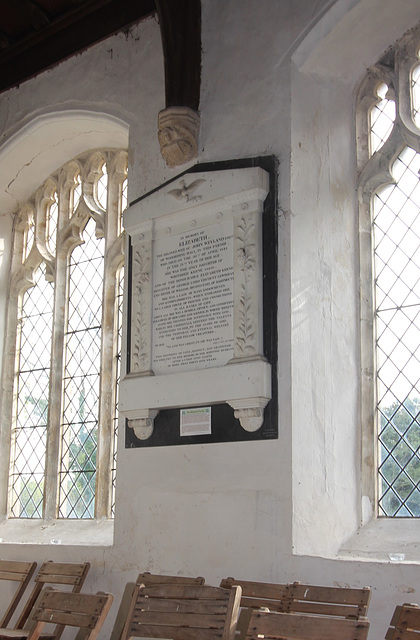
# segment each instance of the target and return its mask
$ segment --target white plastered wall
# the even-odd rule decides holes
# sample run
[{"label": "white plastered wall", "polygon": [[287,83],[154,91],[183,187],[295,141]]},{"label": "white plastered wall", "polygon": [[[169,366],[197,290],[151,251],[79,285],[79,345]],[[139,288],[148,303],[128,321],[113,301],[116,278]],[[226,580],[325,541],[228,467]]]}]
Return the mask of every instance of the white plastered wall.
[{"label": "white plastered wall", "polygon": [[[420,601],[420,582],[416,564],[392,565],[382,559],[365,561],[336,558],[345,541],[357,531],[359,521],[357,227],[355,180],[353,106],[354,88],[364,69],[414,22],[418,1],[406,0],[403,11],[396,0],[381,0],[385,23],[370,37],[372,18],[382,15],[376,0],[330,2],[254,0],[203,0],[203,51],[200,162],[272,154],[279,156],[279,437],[277,441],[131,449],[124,449],[124,433],[120,431],[116,515],[113,542],[100,544],[99,534],[79,532],[61,545],[48,545],[49,535],[44,544],[18,544],[18,524],[11,539],[0,544],[0,557],[91,561],[86,589],[111,591],[117,597],[102,636],[117,639],[119,628],[114,622],[126,584],[143,570],[203,575],[211,585],[228,575],[251,579],[373,586],[371,639],[382,639],[394,605],[402,601]],[[164,107],[163,63],[158,25],[152,17],[125,35],[121,34],[0,96],[0,128],[6,145],[27,123],[51,121],[47,115],[84,111],[99,114],[98,122],[117,118],[116,132],[129,131],[129,200],[133,200],[177,174],[164,166],[157,142],[157,112]],[[10,240],[11,212],[5,203],[0,223],[6,249]],[[0,303],[4,309],[7,261],[0,268]],[[70,143],[58,139],[51,149],[66,147],[67,158],[74,155],[74,137]],[[36,173],[46,171],[36,151],[30,159]],[[15,200],[25,197],[12,175]],[[88,140],[102,145],[100,134]],[[367,32],[357,32],[356,26],[365,25]],[[400,24],[393,17],[404,13]],[[21,157],[22,169],[29,160]]]}]

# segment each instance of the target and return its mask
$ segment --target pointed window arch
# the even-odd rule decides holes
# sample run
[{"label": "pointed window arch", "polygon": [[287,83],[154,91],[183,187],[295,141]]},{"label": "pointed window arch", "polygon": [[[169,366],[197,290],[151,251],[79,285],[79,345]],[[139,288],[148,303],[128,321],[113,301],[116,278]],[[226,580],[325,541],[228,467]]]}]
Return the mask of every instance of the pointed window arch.
[{"label": "pointed window arch", "polygon": [[[375,477],[365,480],[379,517],[420,517],[420,130],[419,112],[420,96],[420,28],[416,28],[397,42],[367,74],[360,89],[357,109],[361,247],[362,368],[364,377],[362,393],[362,420],[372,437],[364,439],[364,459],[374,461]],[[373,472],[365,466],[363,470],[365,476]]]},{"label": "pointed window arch", "polygon": [[67,518],[84,519],[112,517],[114,508],[117,414],[116,402],[120,363],[122,311],[123,253],[124,240],[121,228],[121,215],[126,203],[127,155],[125,151],[104,149],[86,153],[67,163],[47,180],[16,214],[15,221],[7,324],[6,355],[4,367],[5,392],[1,416],[11,424],[8,516],[14,518]]}]

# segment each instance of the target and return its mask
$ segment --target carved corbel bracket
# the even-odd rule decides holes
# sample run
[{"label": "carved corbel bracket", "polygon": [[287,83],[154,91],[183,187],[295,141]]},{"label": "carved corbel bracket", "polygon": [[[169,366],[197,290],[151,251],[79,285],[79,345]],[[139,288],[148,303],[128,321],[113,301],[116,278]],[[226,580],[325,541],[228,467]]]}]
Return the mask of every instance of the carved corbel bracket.
[{"label": "carved corbel bracket", "polygon": [[261,397],[255,397],[242,400],[226,401],[234,410],[234,417],[239,420],[243,429],[249,432],[257,431],[262,425],[264,420],[264,410],[268,402],[269,398]]},{"label": "carved corbel bracket", "polygon": [[165,75],[165,109],[159,115],[159,131],[158,135],[162,155],[169,167],[179,166],[197,157],[198,143],[199,117],[198,113],[200,96],[201,74],[201,0],[155,0],[162,39]]},{"label": "carved corbel bracket", "polygon": [[137,438],[141,440],[145,440],[149,438],[152,434],[154,429],[154,420],[158,413],[158,410],[152,410],[147,409],[143,410],[138,410],[136,417],[127,421],[128,427],[132,428]]},{"label": "carved corbel bracket", "polygon": [[174,106],[163,110],[159,113],[158,120],[158,137],[161,149],[162,156],[169,167],[174,167],[182,165],[196,158],[198,154],[198,144],[200,120],[199,113],[188,107]]}]

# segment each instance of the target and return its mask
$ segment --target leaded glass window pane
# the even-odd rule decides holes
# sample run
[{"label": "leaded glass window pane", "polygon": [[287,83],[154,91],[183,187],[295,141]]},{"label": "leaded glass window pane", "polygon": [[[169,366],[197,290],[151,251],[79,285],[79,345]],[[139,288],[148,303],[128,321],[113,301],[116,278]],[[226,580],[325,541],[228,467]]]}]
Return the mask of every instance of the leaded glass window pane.
[{"label": "leaded glass window pane", "polygon": [[123,316],[123,303],[124,281],[124,268],[122,267],[119,272],[118,277],[118,283],[116,303],[117,307],[117,345],[116,362],[116,384],[115,409],[113,443],[112,479],[111,511],[114,516],[115,513],[115,500],[116,478],[117,443],[118,435],[118,388],[120,380],[121,368],[121,354],[122,338]]},{"label": "leaded glass window pane", "polygon": [[98,418],[99,412],[102,298],[104,262],[103,239],[98,240],[95,236],[95,223],[91,218],[84,231],[84,243],[75,249],[71,256],[69,274],[69,290],[68,323],[65,339],[66,345],[66,362],[64,376],[63,438],[63,448],[60,477],[60,498],[59,517],[94,518]]},{"label": "leaded glass window pane", "polygon": [[53,285],[45,280],[45,268],[40,268],[36,275],[36,284],[24,294],[18,322],[19,367],[17,378],[16,423],[14,431],[11,482],[12,491],[11,512],[14,517],[39,518],[43,516],[43,497],[48,409],[51,349],[53,301]]},{"label": "leaded glass window pane", "polygon": [[[375,515],[385,517],[420,517],[420,190],[420,148],[419,113],[420,101],[419,26],[386,51],[382,59],[368,70],[360,85],[356,120],[358,144],[357,164],[359,173],[361,274],[360,288],[361,332],[361,367],[362,391],[361,414],[364,432],[362,443],[363,460],[376,462],[362,467],[362,495],[371,501]],[[372,478],[372,467],[376,473]]]},{"label": "leaded glass window pane", "polygon": [[388,86],[382,83],[378,88],[377,92],[379,97],[383,98],[373,106],[370,112],[370,152],[372,154],[379,150],[390,136],[394,125],[396,112],[394,101],[386,97]]},{"label": "leaded glass window pane", "polygon": [[406,146],[396,160],[392,168],[395,184],[386,186],[378,191],[373,200],[373,215],[376,297],[376,343],[379,447],[379,515],[398,517],[420,517],[420,258],[420,155]]},{"label": "leaded glass window pane", "polygon": [[413,71],[412,76],[412,105],[413,121],[420,130],[420,65],[417,65]]},{"label": "leaded glass window pane", "polygon": [[[9,513],[14,517],[53,518],[78,518],[113,517],[116,474],[117,400],[113,399],[113,408],[102,422],[102,432],[98,432],[101,406],[108,407],[118,381],[102,382],[101,371],[113,371],[119,379],[122,315],[122,255],[121,216],[126,192],[125,181],[126,152],[101,150],[87,153],[70,162],[49,178],[17,215],[12,281],[15,285],[12,295],[21,310],[7,331],[11,337],[6,347],[7,354],[16,349],[16,367],[6,384],[7,397],[11,399],[7,408],[12,425],[9,495]],[[103,460],[112,455],[111,464],[102,462],[98,474],[98,449],[101,445],[104,449]],[[102,328],[103,312],[108,320],[106,330]],[[110,187],[119,197],[107,198]],[[115,287],[115,296],[103,296]]]}]

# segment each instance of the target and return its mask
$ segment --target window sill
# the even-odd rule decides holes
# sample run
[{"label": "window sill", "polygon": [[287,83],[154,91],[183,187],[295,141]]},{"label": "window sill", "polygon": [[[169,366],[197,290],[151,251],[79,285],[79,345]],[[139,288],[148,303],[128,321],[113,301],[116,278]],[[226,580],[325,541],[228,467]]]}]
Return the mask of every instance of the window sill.
[{"label": "window sill", "polygon": [[341,548],[338,555],[339,559],[348,559],[365,561],[384,562],[395,564],[420,564],[420,519],[410,519],[400,518],[396,519],[384,518],[372,519],[367,525],[360,528]]},{"label": "window sill", "polygon": [[54,520],[48,521],[40,520],[6,519],[0,523],[0,544],[21,544],[75,546],[112,546],[113,542],[114,520]]}]

